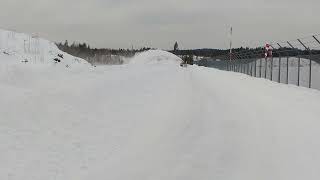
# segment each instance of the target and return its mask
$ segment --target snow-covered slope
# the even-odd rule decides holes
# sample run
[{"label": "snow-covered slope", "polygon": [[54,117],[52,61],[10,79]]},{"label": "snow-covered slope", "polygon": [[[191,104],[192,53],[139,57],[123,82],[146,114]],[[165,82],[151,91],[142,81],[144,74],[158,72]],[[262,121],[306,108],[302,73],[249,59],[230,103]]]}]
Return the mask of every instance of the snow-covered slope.
[{"label": "snow-covered slope", "polygon": [[90,179],[147,180],[204,180],[208,179],[221,180],[318,180],[320,176],[320,132],[319,110],[320,104],[320,91],[275,83],[240,74],[193,66],[180,68],[173,55],[160,51],[144,53],[136,57],[133,63],[120,66],[104,66],[93,69],[85,68],[80,70],[74,69],[66,71],[61,68],[52,68],[48,69],[36,65],[29,68],[0,68],[0,180],[86,180]]},{"label": "snow-covered slope", "polygon": [[[87,66],[89,65],[85,60],[78,58],[72,56],[59,50],[54,43],[44,39],[38,37],[34,35],[33,36],[25,34],[2,30],[0,28],[0,65],[6,63],[10,63],[15,64],[28,61],[27,63],[34,64],[54,64],[58,66],[69,66],[67,67],[76,66]],[[55,59],[61,62],[56,63]]]}]

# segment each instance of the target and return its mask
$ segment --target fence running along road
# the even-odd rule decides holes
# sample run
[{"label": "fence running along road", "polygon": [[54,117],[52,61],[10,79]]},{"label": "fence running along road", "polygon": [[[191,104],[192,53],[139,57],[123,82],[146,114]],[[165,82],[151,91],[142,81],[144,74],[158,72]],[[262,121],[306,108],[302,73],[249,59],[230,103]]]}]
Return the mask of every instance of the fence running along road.
[{"label": "fence running along road", "polygon": [[320,35],[314,35],[294,40],[270,44],[272,50],[272,54],[265,56],[266,51],[264,46],[253,49],[246,48],[241,50],[233,51],[234,53],[201,60],[197,64],[204,66],[217,68],[223,70],[243,73],[255,77],[269,79],[280,83],[293,84],[306,87],[320,89]]}]

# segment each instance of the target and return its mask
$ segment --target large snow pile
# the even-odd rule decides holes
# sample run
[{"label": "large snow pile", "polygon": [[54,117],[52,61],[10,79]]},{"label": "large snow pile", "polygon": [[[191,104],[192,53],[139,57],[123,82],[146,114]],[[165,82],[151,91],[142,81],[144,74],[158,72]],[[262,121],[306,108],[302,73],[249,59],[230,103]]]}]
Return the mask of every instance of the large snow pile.
[{"label": "large snow pile", "polygon": [[148,50],[150,51],[143,52],[138,54],[130,60],[130,63],[133,64],[157,64],[161,63],[162,64],[175,64],[180,63],[182,62],[181,58],[180,58],[173,54],[166,51],[158,50]]},{"label": "large snow pile", "polygon": [[78,58],[72,56],[59,50],[55,44],[55,43],[49,41],[41,38],[35,35],[30,35],[3,30],[0,29],[0,64],[9,63],[15,64],[25,62],[23,63],[36,64],[54,64],[60,66],[65,66],[69,67],[76,66],[87,66],[89,65],[85,60]]}]

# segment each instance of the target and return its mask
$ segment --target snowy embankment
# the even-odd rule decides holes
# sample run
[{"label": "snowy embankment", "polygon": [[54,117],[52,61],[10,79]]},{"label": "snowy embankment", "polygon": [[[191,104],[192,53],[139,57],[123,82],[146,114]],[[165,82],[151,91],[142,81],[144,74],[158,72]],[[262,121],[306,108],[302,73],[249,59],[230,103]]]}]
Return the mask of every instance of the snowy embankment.
[{"label": "snowy embankment", "polygon": [[0,66],[9,65],[19,65],[23,63],[27,64],[46,65],[50,65],[70,67],[77,67],[82,66],[87,67],[90,65],[85,61],[80,58],[74,57],[70,55],[59,50],[55,44],[55,43],[49,41],[38,37],[37,35],[29,35],[21,33],[18,33],[11,31],[0,30]]},{"label": "snowy embankment", "polygon": [[225,72],[213,69],[191,66],[184,68],[179,68],[179,59],[170,54],[160,51],[151,51],[139,55],[131,63],[120,66],[104,66],[93,69],[72,69],[67,71],[60,68],[43,68],[38,66],[16,67],[1,69],[0,88],[1,99],[0,106],[0,179],[21,180],[56,180],[123,179],[139,180],[143,179],[176,180],[215,179],[220,180],[253,180],[262,179],[283,180],[320,179],[319,107],[320,103],[320,91],[280,84],[235,73]]}]

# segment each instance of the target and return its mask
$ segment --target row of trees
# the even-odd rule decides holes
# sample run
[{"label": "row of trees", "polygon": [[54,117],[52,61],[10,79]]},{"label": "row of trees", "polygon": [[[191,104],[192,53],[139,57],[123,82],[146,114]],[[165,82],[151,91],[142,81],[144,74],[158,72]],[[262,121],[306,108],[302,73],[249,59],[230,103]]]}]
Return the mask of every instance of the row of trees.
[{"label": "row of trees", "polygon": [[179,47],[178,42],[175,42],[172,52],[171,50],[170,52],[178,56],[183,57],[189,56],[204,57],[211,57],[223,55],[229,52],[227,51],[229,50],[213,49],[198,49],[180,50]]},{"label": "row of trees", "polygon": [[87,60],[89,63],[94,64],[122,64],[124,58],[130,57],[134,56],[137,52],[141,52],[146,51],[152,49],[147,47],[146,47],[139,49],[117,49],[99,48],[101,49],[95,48],[91,48],[89,44],[85,43],[79,43],[73,42],[71,45],[67,40],[63,43],[57,43],[58,48],[63,51],[74,56],[82,58]]}]

